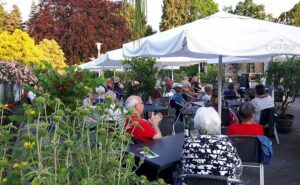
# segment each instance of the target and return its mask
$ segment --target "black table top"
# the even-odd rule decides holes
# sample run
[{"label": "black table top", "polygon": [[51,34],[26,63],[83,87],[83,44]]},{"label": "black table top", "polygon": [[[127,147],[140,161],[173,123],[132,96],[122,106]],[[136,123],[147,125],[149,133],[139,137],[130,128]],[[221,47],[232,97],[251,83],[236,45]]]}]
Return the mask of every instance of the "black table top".
[{"label": "black table top", "polygon": [[144,107],[144,112],[156,112],[163,111],[168,109],[168,107],[166,107],[159,105],[155,105],[145,104]]},{"label": "black table top", "polygon": [[181,153],[182,143],[184,139],[184,135],[185,134],[182,133],[178,134],[164,137],[160,139],[153,140],[149,142],[139,142],[127,148],[126,152],[130,152],[134,153],[137,158],[140,158],[145,156],[139,152],[141,152],[143,147],[145,146],[149,147],[150,150],[159,155],[159,156],[154,158],[148,159],[150,158],[145,157],[145,163],[151,165],[160,170],[162,170],[175,165],[180,162],[181,158]]}]

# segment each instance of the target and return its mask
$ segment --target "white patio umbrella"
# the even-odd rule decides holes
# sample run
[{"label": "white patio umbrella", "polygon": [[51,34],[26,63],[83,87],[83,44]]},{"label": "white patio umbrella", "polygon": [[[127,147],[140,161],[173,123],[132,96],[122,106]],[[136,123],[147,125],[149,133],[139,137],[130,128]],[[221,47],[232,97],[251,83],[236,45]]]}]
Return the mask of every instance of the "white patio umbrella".
[{"label": "white patio umbrella", "polygon": [[[213,15],[176,28],[134,41],[123,45],[123,55],[128,57],[139,56],[152,56],[156,57],[163,56],[184,56],[196,58],[219,58],[218,92],[218,96],[221,97],[221,86],[222,78],[221,73],[223,56],[230,56],[256,58],[260,58],[269,57],[282,54],[296,55],[300,55],[300,29],[296,27],[260,20],[247,17],[234,15],[228,13],[220,12]],[[221,99],[219,97],[218,107],[219,113],[221,116]]]},{"label": "white patio umbrella", "polygon": [[[124,68],[123,62],[125,58],[122,53],[122,49],[119,49],[115,50],[109,51],[102,55],[98,58],[90,62],[83,64],[82,63],[79,67],[83,69],[93,70],[108,69],[119,69]],[[207,61],[204,59],[185,57],[161,57],[157,59],[157,63],[156,66],[162,68],[167,69],[171,69],[172,71],[172,80],[173,78],[173,69],[178,69],[178,67],[182,66],[186,66],[203,63]]]}]

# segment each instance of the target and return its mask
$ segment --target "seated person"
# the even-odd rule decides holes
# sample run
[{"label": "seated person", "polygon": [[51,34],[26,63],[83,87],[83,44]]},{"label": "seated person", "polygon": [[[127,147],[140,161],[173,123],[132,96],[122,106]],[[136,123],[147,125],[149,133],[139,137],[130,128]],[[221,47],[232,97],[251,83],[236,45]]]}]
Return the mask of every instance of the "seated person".
[{"label": "seated person", "polygon": [[251,102],[254,106],[256,111],[254,116],[254,120],[257,124],[260,120],[260,114],[261,110],[263,110],[269,108],[274,107],[274,102],[273,98],[266,93],[265,94],[265,89],[264,85],[260,84],[258,85],[256,85],[255,88],[254,92],[255,98],[251,100]]},{"label": "seated person", "polygon": [[104,87],[102,86],[100,86],[96,88],[96,92],[98,95],[98,97],[96,99],[96,104],[101,103],[105,103],[106,95],[106,91]]},{"label": "seated person", "polygon": [[237,97],[238,94],[237,93],[234,88],[234,83],[229,83],[228,85],[228,89],[224,91],[224,94],[225,98],[228,97]]},{"label": "seated person", "polygon": [[[131,134],[133,139],[135,139],[143,141],[149,141],[153,139],[158,139],[162,137],[161,133],[158,126],[161,119],[162,119],[162,115],[160,113],[156,115],[151,117],[151,119],[147,120],[141,118],[142,114],[144,110],[144,105],[142,99],[138,96],[133,95],[129,97],[128,98],[125,103],[125,108],[126,106],[127,110],[132,110],[133,114],[125,120],[125,128],[126,132]],[[138,125],[134,124],[137,123]]]},{"label": "seated person", "polygon": [[192,87],[190,81],[189,83],[189,79],[188,76],[185,76],[183,80],[181,82],[183,92],[188,96],[193,97],[195,97],[195,93],[193,88]]},{"label": "seated person", "polygon": [[250,102],[245,102],[240,105],[240,106],[238,114],[240,119],[241,119],[241,124],[233,124],[228,127],[227,135],[264,135],[264,131],[262,125],[258,124],[255,123],[253,119],[254,118],[255,108]]},{"label": "seated person", "polygon": [[242,172],[241,160],[238,155],[233,145],[228,137],[219,135],[220,132],[221,120],[217,112],[211,107],[202,107],[198,109],[194,118],[194,125],[195,129],[199,130],[202,135],[198,135],[197,137],[186,137],[183,143],[181,156],[182,168],[183,174],[202,174],[209,175],[224,176],[232,178],[237,178]]},{"label": "seated person", "polygon": [[84,99],[83,103],[83,107],[92,106],[96,105],[96,98],[97,96],[95,92],[91,93],[89,93],[89,95]]},{"label": "seated person", "polygon": [[200,82],[200,78],[198,82],[198,77],[197,76],[193,76],[193,78],[191,80],[191,85],[195,93],[198,93],[200,90],[201,92],[202,86]]},{"label": "seated person", "polygon": [[123,97],[123,91],[122,86],[120,82],[120,78],[117,77],[115,78],[114,79],[113,91],[115,92],[116,96],[117,99],[120,100],[121,100],[121,97]]},{"label": "seated person", "polygon": [[213,90],[213,86],[209,84],[207,84],[204,88],[205,94],[202,98],[202,99],[206,105],[208,102],[211,102],[211,98]]},{"label": "seated person", "polygon": [[177,83],[173,83],[173,84],[172,88],[176,91],[175,92],[171,99],[175,101],[177,103],[181,104],[181,105],[185,104],[186,100],[183,94],[182,93],[182,88],[183,86],[181,84]]}]

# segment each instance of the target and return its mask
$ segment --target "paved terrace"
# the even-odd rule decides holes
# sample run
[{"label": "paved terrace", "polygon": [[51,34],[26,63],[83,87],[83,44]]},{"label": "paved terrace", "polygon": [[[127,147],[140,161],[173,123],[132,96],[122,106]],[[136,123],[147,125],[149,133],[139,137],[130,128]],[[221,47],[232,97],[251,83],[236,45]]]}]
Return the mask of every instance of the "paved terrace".
[{"label": "paved terrace", "polygon": [[[300,185],[300,174],[299,170],[300,166],[300,145],[299,147],[300,139],[300,98],[297,98],[293,106],[289,111],[289,113],[295,116],[293,128],[291,133],[285,134],[279,134],[280,145],[276,145],[276,140],[272,138],[273,144],[274,156],[271,164],[265,167],[265,185]],[[244,170],[245,178],[250,178],[250,185],[259,185],[259,168],[249,168]]]}]

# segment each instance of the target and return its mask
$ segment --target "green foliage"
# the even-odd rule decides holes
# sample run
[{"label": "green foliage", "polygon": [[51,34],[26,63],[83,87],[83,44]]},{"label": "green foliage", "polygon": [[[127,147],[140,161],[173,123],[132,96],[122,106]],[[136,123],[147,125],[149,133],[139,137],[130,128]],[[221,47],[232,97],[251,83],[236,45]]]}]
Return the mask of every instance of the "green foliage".
[{"label": "green foliage", "polygon": [[56,41],[52,39],[51,40],[45,39],[44,39],[36,46],[43,52],[43,56],[44,56],[46,61],[51,64],[54,68],[61,68],[66,67],[64,54],[62,50]]},{"label": "green foliage", "polygon": [[198,20],[198,19],[206,17],[215,13],[218,12],[218,4],[216,3],[212,0],[190,0],[190,13],[189,20],[192,21]]},{"label": "green foliage", "polygon": [[[50,185],[55,184],[110,185],[114,184],[125,185],[129,184],[164,185],[164,181],[160,179],[151,183],[145,176],[137,176],[134,170],[142,164],[143,160],[138,164],[135,163],[135,157],[133,153],[126,154],[125,150],[131,143],[131,135],[126,133],[123,125],[123,121],[129,114],[124,112],[122,105],[116,105],[123,113],[121,116],[122,121],[118,121],[112,124],[106,120],[112,116],[106,113],[112,104],[104,104],[100,105],[95,108],[81,108],[71,109],[62,105],[60,99],[49,96],[49,94],[43,94],[43,96],[37,97],[33,106],[29,105],[24,106],[24,126],[17,130],[12,124],[6,125],[0,125],[0,153],[1,157],[0,164],[0,182],[10,184],[30,184],[35,185],[39,184]],[[53,114],[48,114],[47,109],[48,106],[55,106]],[[8,108],[0,103],[0,112]],[[145,148],[144,151],[150,153],[149,149]]]},{"label": "green foliage", "polygon": [[21,14],[20,10],[17,5],[13,5],[13,10],[4,17],[3,24],[3,30],[9,32],[9,33],[13,33],[16,29],[21,29],[22,23]]},{"label": "green foliage", "polygon": [[242,1],[237,4],[234,11],[233,12],[234,14],[241,15],[254,18],[263,20],[267,18],[266,17],[265,9],[264,5],[258,5],[253,2],[253,0],[245,0],[243,3]]},{"label": "green foliage", "polygon": [[[136,11],[140,11],[135,9],[137,8],[135,7],[141,7],[145,6],[146,1],[140,1],[141,5],[140,5],[133,7],[132,4],[125,2],[124,1],[125,5],[126,11],[124,11],[125,17],[127,19],[129,26],[130,31],[131,29],[131,39],[134,40],[143,37],[151,35],[156,32],[152,31],[152,27],[148,25],[146,25],[146,19],[145,12],[141,12],[137,14]],[[138,18],[137,20],[136,16],[141,16],[141,18]],[[145,11],[144,9],[141,11]]]},{"label": "green foliage", "polygon": [[280,13],[282,14],[278,17],[277,22],[279,22],[285,24],[296,26],[300,27],[300,2],[298,2],[298,3],[294,5],[294,7],[290,10],[286,12]]},{"label": "green foliage", "polygon": [[0,60],[7,61],[17,61],[25,64],[38,65],[44,58],[42,52],[36,46],[33,39],[31,38],[30,37],[27,33],[17,29],[12,33],[14,34],[8,34],[10,33],[3,31],[5,32],[0,33]]},{"label": "green foliage", "polygon": [[269,63],[267,71],[267,81],[270,83],[274,82],[274,87],[283,87],[282,91],[283,95],[283,100],[281,103],[280,108],[279,106],[281,116],[285,116],[288,109],[293,103],[300,89],[300,63],[299,59],[295,59],[291,58],[293,59],[288,59],[287,61],[281,62],[275,62],[273,61]]},{"label": "green foliage", "polygon": [[60,98],[66,106],[73,107],[73,108],[81,104],[84,98],[94,89],[100,85],[104,82],[99,78],[93,78],[93,73],[87,70],[82,70],[76,66],[66,67],[64,72],[60,72],[48,63],[45,63],[45,66],[36,68],[35,73],[38,78],[39,86],[43,88],[44,92],[48,93],[53,97]]},{"label": "green foliage", "polygon": [[[126,94],[127,96],[135,94],[136,95],[141,95],[143,100],[147,100],[147,97],[151,96],[153,92],[155,84],[155,76],[158,72],[158,68],[154,66],[156,62],[156,59],[152,58],[144,58],[136,57],[128,60],[128,59],[124,61],[124,65],[128,65],[128,69],[130,70],[128,73],[129,78],[131,78],[132,83],[130,83],[126,84],[127,90]],[[134,81],[140,82],[138,83],[140,84],[135,84]]]},{"label": "green foliage", "polygon": [[[211,83],[209,84],[217,83],[218,81],[218,65],[216,64],[211,64],[207,65],[207,70],[206,74],[202,73],[200,74],[201,82],[204,83]],[[222,78],[224,82],[225,76],[225,71],[223,66],[222,71]]]},{"label": "green foliage", "polygon": [[164,0],[163,3],[163,12],[162,19],[160,23],[160,31],[163,31],[174,28],[178,26],[183,25],[187,23],[189,18],[189,9],[190,5],[189,0]]}]

